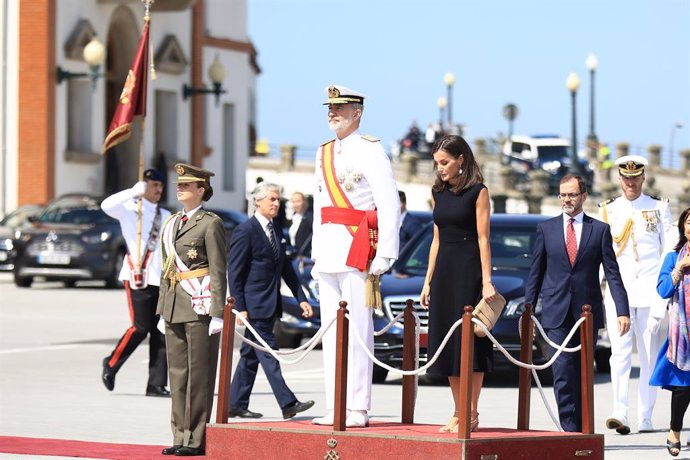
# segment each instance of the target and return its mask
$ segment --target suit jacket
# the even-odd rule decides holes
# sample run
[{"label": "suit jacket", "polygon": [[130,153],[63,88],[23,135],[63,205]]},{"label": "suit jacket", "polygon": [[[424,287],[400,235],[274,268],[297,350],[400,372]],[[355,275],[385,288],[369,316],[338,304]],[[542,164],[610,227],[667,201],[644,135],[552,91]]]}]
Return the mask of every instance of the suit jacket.
[{"label": "suit jacket", "polygon": [[309,257],[311,256],[311,244],[313,221],[313,211],[310,209],[305,212],[299,225],[295,237],[295,255]]},{"label": "suit jacket", "polygon": [[407,212],[402,222],[399,233],[399,237],[400,241],[399,245],[401,251],[407,243],[415,234],[421,230],[423,226],[423,222],[421,220]]},{"label": "suit jacket", "polygon": [[[210,316],[222,318],[223,316],[227,286],[226,268],[227,264],[227,255],[225,233],[222,219],[216,215],[203,209],[198,209],[192,217],[177,233],[174,244],[177,253],[190,270],[208,267],[210,272],[212,301]],[[156,314],[161,315],[167,322],[176,323],[198,321],[200,316],[193,311],[190,296],[178,282],[173,289],[169,279],[162,275]],[[175,214],[165,225],[179,225],[179,220]],[[163,243],[162,248],[163,263],[167,258],[168,254]]]},{"label": "suit jacket", "polygon": [[250,319],[267,319],[282,313],[282,307],[280,291],[281,278],[285,280],[287,285],[295,297],[301,302],[307,300],[301,288],[298,276],[292,265],[286,258],[282,228],[273,220],[275,234],[278,247],[279,259],[275,261],[272,248],[268,238],[257,218],[253,217],[239,225],[234,229],[230,244],[231,257],[228,266],[228,276],[231,295],[236,298],[236,310],[241,311],[247,311]]},{"label": "suit jacket", "polygon": [[602,265],[615,302],[618,316],[629,316],[628,298],[621,278],[617,261],[612,246],[612,239],[609,226],[584,214],[580,242],[574,266],[570,266],[565,243],[563,215],[553,218],[538,224],[533,253],[533,260],[526,286],[525,301],[535,306],[541,292],[543,306],[541,316],[542,325],[547,328],[556,328],[562,325],[568,313],[575,319],[579,319],[583,304],[591,304],[596,329],[603,328],[604,322],[603,303],[599,277],[599,267]]}]

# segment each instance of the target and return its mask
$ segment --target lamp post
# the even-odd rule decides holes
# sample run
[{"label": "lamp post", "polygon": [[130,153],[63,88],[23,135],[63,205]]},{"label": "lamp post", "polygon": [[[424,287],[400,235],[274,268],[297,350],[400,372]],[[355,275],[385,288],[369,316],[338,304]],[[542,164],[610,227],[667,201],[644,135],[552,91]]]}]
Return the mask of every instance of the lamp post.
[{"label": "lamp post", "polygon": [[448,130],[452,130],[453,125],[452,122],[452,90],[455,83],[455,76],[451,72],[447,72],[444,76],[444,82],[446,86],[447,90],[447,105],[448,109],[447,112]]},{"label": "lamp post", "polygon": [[502,112],[503,116],[508,120],[508,140],[512,139],[513,127],[513,122],[517,117],[519,112],[517,107],[514,103],[510,103],[503,106]]},{"label": "lamp post", "polygon": [[437,105],[439,109],[439,124],[440,134],[443,134],[444,130],[443,128],[444,116],[444,111],[445,109],[448,105],[448,100],[444,97],[439,97],[437,100]]},{"label": "lamp post", "polygon": [[576,174],[582,174],[577,153],[576,109],[576,95],[580,84],[580,80],[577,74],[572,72],[567,76],[566,85],[571,94],[572,110],[572,126],[571,149],[571,171]]},{"label": "lamp post", "polygon": [[673,125],[671,129],[670,136],[669,144],[670,158],[671,164],[673,164],[673,157],[674,141],[675,131],[684,127],[684,123],[682,121],[678,121],[673,124]]},{"label": "lamp post", "polygon": [[183,85],[183,90],[182,95],[184,100],[191,96],[206,94],[214,94],[217,107],[219,104],[220,95],[226,93],[226,90],[222,88],[222,83],[225,77],[225,67],[221,62],[217,53],[213,62],[208,69],[208,76],[213,85],[213,89],[206,88],[205,86],[201,88],[194,88],[186,84]]},{"label": "lamp post", "polygon": [[76,78],[89,77],[91,81],[93,90],[95,90],[98,78],[102,76],[99,72],[100,66],[105,62],[106,51],[104,46],[100,40],[96,37],[95,37],[85,45],[82,54],[83,57],[90,69],[89,73],[75,73],[63,70],[62,67],[58,66],[56,72],[57,83],[60,84],[63,80]]},{"label": "lamp post", "polygon": [[586,65],[590,73],[590,118],[589,133],[587,139],[587,145],[591,161],[596,159],[596,151],[598,144],[598,140],[595,131],[595,73],[597,68],[598,62],[597,56],[591,52],[586,59]]}]

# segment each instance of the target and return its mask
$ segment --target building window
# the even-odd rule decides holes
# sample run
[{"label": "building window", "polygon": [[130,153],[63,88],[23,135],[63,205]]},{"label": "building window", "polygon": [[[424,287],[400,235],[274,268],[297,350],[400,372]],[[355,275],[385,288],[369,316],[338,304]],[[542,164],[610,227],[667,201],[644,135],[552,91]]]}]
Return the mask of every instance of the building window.
[{"label": "building window", "polygon": [[223,128],[224,132],[223,139],[223,188],[227,191],[235,191],[235,170],[236,166],[235,143],[235,113],[233,104],[224,104],[223,109]]},{"label": "building window", "polygon": [[89,80],[73,80],[68,80],[67,93],[67,127],[68,131],[67,148],[68,152],[81,153],[93,153],[91,142],[92,138],[92,112],[91,108],[92,96],[91,84]]},{"label": "building window", "polygon": [[157,90],[155,94],[155,150],[158,155],[163,154],[167,164],[171,164],[178,159],[178,140],[177,135],[178,129],[177,106],[178,93],[171,91]]}]

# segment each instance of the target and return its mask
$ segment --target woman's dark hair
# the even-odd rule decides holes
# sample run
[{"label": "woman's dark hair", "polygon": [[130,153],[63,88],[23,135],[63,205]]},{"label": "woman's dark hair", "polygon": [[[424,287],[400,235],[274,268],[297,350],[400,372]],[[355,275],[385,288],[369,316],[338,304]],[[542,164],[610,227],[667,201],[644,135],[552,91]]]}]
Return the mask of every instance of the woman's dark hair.
[{"label": "woman's dark hair", "polygon": [[470,147],[462,137],[457,135],[446,135],[435,143],[432,150],[432,154],[442,150],[457,160],[462,155],[464,159],[462,166],[462,174],[450,179],[447,183],[442,180],[440,174],[436,170],[436,178],[432,189],[438,193],[448,187],[450,191],[456,194],[477,184],[483,182],[483,177],[479,167],[475,160],[474,155]]},{"label": "woman's dark hair", "polygon": [[199,186],[204,188],[205,189],[204,194],[202,198],[202,201],[206,202],[210,200],[213,195],[213,189],[211,186],[209,181],[206,181],[199,185]]},{"label": "woman's dark hair", "polygon": [[687,243],[688,239],[685,234],[685,223],[687,220],[690,213],[690,208],[686,208],[681,214],[678,221],[678,227],[679,239],[677,244],[674,248],[675,252],[680,252],[683,246]]}]

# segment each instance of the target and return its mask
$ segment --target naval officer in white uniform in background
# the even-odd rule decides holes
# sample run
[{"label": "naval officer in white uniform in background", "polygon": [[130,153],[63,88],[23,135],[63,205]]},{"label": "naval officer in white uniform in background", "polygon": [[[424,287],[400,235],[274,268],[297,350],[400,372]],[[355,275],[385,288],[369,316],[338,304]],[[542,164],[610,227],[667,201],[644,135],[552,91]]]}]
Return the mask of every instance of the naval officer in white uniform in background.
[{"label": "naval officer in white uniform in background", "polygon": [[[628,419],[628,392],[632,359],[633,337],[634,335],[639,358],[640,372],[638,386],[637,419],[639,433],[655,431],[651,421],[657,389],[648,384],[660,345],[659,326],[665,314],[666,303],[657,293],[656,286],[660,267],[669,242],[668,233],[672,226],[671,214],[666,200],[642,194],[647,159],[637,155],[619,157],[615,162],[618,167],[622,196],[599,204],[600,219],[610,225],[613,239],[613,246],[629,301],[631,325],[630,330],[622,336],[617,333],[609,333],[612,355],[610,361],[614,403],[613,411],[606,421],[607,428],[614,429],[621,434],[628,434],[630,430]],[[607,285],[605,297],[606,320],[608,325],[616,325],[616,309]]]}]

